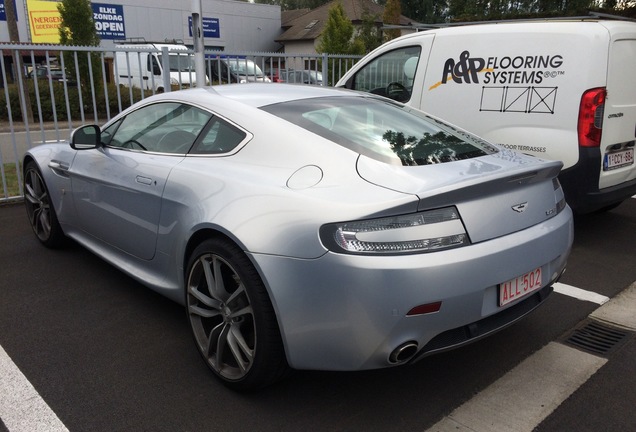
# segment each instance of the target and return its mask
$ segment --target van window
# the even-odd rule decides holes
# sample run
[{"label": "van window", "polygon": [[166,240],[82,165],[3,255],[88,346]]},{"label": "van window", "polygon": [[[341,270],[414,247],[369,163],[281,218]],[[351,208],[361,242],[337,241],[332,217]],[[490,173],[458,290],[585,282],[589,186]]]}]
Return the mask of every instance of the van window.
[{"label": "van window", "polygon": [[388,97],[400,102],[407,102],[411,97],[414,78],[421,52],[421,46],[415,46],[400,48],[386,53],[378,57],[364,67],[354,76],[353,89],[372,93]]},{"label": "van window", "polygon": [[[170,53],[168,57],[169,61],[169,66],[170,72],[193,72],[195,69],[195,63],[194,56],[187,53]],[[158,53],[157,57],[159,62],[163,62],[162,55]]]},{"label": "van window", "polygon": [[149,54],[147,57],[147,70],[152,72],[155,76],[161,75],[161,67],[160,67],[157,59],[155,55]]}]

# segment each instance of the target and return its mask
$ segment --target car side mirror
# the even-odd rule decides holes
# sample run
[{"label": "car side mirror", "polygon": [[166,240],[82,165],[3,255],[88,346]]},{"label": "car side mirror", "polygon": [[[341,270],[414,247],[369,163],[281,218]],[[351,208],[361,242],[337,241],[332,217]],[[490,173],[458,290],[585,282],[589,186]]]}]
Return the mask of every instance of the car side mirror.
[{"label": "car side mirror", "polygon": [[71,137],[70,146],[76,150],[80,150],[93,149],[101,145],[101,131],[98,125],[86,125],[76,129],[72,132]]}]

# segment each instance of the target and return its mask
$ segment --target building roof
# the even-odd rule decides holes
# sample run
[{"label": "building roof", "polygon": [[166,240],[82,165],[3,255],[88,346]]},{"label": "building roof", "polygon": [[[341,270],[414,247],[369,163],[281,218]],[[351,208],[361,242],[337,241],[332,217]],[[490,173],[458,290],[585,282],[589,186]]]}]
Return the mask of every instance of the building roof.
[{"label": "building roof", "polygon": [[[346,15],[355,24],[360,24],[363,20],[363,16],[365,12],[378,16],[376,22],[379,26],[383,23],[382,18],[385,8],[370,0],[335,0],[311,10],[305,9],[283,12],[281,18],[281,25],[285,30],[276,41],[280,42],[306,40],[315,40],[320,36],[328,18],[329,10],[336,1],[339,1],[342,5]],[[414,23],[410,18],[401,15],[399,25],[410,25]]]},{"label": "building roof", "polygon": [[289,23],[302,15],[309,13],[312,9],[306,8],[302,9],[286,10],[281,12],[281,24],[283,28],[287,28]]}]

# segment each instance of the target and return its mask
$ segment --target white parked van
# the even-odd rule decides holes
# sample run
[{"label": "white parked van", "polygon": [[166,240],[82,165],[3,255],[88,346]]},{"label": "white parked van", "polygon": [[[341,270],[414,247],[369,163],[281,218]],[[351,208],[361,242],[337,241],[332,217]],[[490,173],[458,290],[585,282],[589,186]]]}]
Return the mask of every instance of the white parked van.
[{"label": "white parked van", "polygon": [[494,23],[436,29],[408,35],[388,42],[363,58],[336,85],[381,94],[431,113],[504,147],[548,159],[560,160],[565,164],[560,177],[569,205],[579,213],[611,208],[636,193],[636,167],[634,163],[634,146],[636,138],[636,22],[590,19]]},{"label": "white parked van", "polygon": [[[145,43],[141,44],[127,44],[117,45],[118,49],[126,48],[115,52],[116,70],[116,82],[125,86],[131,86],[157,92],[165,91],[165,81],[163,77],[167,77],[172,89],[188,88],[196,85],[195,63],[193,53],[185,45],[173,44]],[[169,70],[164,70],[163,55],[164,47],[169,51],[168,60]]]}]

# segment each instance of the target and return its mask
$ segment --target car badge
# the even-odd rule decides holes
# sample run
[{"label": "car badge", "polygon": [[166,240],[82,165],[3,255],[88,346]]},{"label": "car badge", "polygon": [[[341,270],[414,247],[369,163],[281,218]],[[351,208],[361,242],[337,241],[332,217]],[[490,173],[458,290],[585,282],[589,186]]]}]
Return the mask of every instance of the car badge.
[{"label": "car badge", "polygon": [[515,212],[520,213],[524,212],[527,207],[528,203],[526,202],[512,206],[511,208],[515,211]]}]

